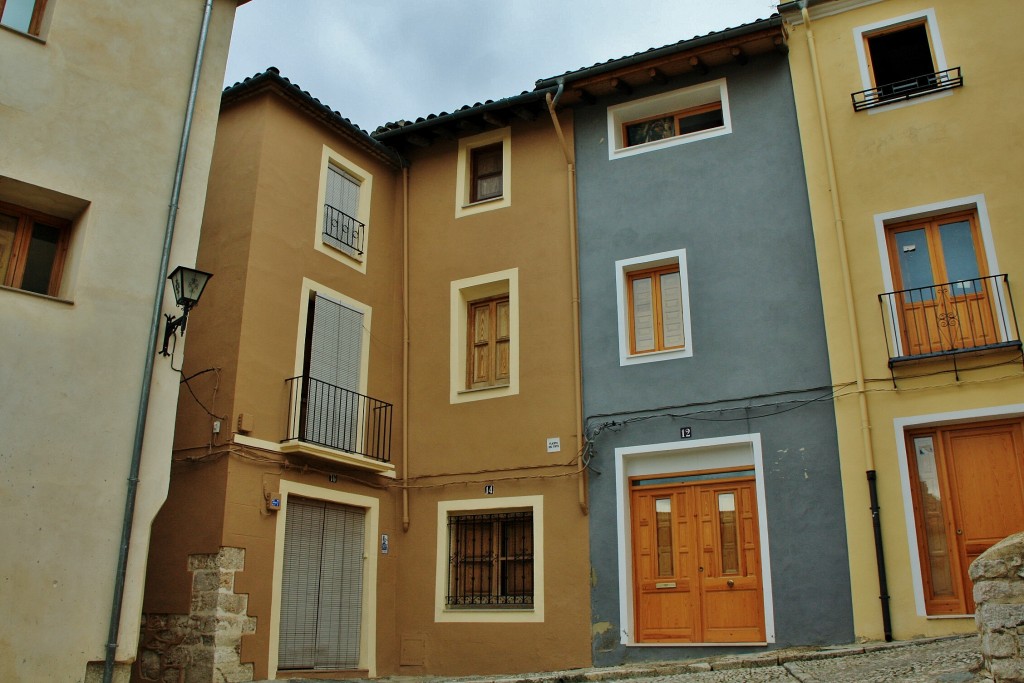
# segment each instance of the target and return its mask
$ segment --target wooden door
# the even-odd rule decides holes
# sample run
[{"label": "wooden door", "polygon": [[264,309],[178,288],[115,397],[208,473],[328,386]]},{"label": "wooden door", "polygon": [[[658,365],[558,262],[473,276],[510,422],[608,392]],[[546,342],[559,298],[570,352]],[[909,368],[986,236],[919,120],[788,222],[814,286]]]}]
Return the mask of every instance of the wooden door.
[{"label": "wooden door", "polygon": [[972,584],[968,576],[969,565],[984,551],[1005,537],[1024,529],[1024,442],[1021,419],[1005,421],[919,430],[907,436],[913,452],[916,518],[925,589],[926,606],[929,614],[965,614],[974,612]]},{"label": "wooden door", "polygon": [[715,481],[682,482],[666,486],[634,485],[631,503],[633,539],[635,633],[637,642],[723,643],[732,642],[763,642],[765,635],[759,541],[754,480],[746,478]]},{"label": "wooden door", "polygon": [[963,212],[889,226],[887,233],[889,254],[897,292],[895,296],[904,355],[917,355],[983,346],[999,342],[992,308],[994,300],[991,281],[985,278],[988,274],[976,218],[973,212]]}]

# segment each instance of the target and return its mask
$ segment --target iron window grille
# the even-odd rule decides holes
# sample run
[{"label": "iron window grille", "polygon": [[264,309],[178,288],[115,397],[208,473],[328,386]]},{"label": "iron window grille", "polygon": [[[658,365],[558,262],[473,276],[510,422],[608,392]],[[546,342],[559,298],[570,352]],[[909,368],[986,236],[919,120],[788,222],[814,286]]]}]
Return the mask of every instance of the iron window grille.
[{"label": "iron window grille", "polygon": [[449,557],[449,576],[446,606],[453,608],[532,608],[534,604],[533,511],[516,511],[495,513],[451,515],[448,519]]}]

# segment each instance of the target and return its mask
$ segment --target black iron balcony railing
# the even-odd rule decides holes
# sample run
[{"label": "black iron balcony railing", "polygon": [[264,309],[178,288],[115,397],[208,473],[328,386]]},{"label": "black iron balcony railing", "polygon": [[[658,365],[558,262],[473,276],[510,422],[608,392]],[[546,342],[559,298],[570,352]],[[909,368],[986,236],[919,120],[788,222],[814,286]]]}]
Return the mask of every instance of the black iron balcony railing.
[{"label": "black iron balcony railing", "polygon": [[283,442],[296,441],[314,444],[367,457],[383,462],[390,462],[392,415],[393,405],[307,376],[300,376],[285,380],[289,390],[289,411],[286,437]]},{"label": "black iron balcony railing", "polygon": [[349,253],[354,253],[361,256],[364,252],[365,225],[353,217],[330,205],[325,203],[323,219],[323,240],[329,244]]},{"label": "black iron balcony railing", "polygon": [[955,67],[947,70],[922,75],[873,88],[857,92],[851,94],[854,110],[858,111],[888,104],[901,100],[906,100],[936,92],[963,86],[963,82],[960,67]]},{"label": "black iron balcony railing", "polygon": [[968,352],[1022,347],[1007,275],[1001,274],[891,292],[878,295],[886,334],[890,367],[902,361],[953,355]]}]

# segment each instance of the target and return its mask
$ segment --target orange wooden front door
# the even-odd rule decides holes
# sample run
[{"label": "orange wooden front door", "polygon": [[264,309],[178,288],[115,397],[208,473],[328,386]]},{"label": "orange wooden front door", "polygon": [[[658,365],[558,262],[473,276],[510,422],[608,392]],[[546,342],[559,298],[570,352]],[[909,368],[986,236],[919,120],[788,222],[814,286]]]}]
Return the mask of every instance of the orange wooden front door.
[{"label": "orange wooden front door", "polygon": [[688,482],[689,476],[682,476],[679,483],[645,485],[643,480],[632,481],[631,506],[633,552],[635,633],[637,642],[722,643],[765,641],[765,632],[755,488],[752,478],[733,478]]},{"label": "orange wooden front door", "polygon": [[926,606],[929,614],[962,614],[974,612],[975,606],[967,567],[984,551],[1003,538],[1024,529],[1024,437],[1021,419],[1006,421],[915,430],[907,436],[913,457],[915,509],[925,588]]}]

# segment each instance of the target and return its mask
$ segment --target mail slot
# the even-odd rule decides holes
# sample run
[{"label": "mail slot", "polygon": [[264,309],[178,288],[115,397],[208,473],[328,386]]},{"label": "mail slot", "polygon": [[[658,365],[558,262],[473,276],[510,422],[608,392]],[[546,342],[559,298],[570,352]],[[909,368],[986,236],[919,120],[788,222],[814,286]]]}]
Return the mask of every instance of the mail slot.
[{"label": "mail slot", "polygon": [[671,588],[676,588],[677,586],[676,582],[660,582],[655,584],[656,589]]}]

